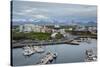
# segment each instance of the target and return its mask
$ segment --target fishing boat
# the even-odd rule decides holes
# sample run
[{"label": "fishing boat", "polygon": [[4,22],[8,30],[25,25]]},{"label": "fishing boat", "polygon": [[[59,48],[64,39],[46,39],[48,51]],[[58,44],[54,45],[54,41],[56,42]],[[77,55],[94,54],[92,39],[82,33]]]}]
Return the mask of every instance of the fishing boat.
[{"label": "fishing boat", "polygon": [[27,46],[23,47],[24,52],[23,50],[23,55],[27,56],[31,55],[35,53],[40,53],[44,52],[44,49],[40,46]]},{"label": "fishing boat", "polygon": [[95,61],[97,60],[97,57],[94,53],[92,49],[88,50],[86,50],[86,57],[85,61],[90,61],[88,62]]},{"label": "fishing boat", "polygon": [[45,56],[39,61],[41,62],[37,64],[47,64],[51,62],[57,57],[57,53],[53,53],[49,51],[50,52],[47,52]]},{"label": "fishing boat", "polygon": [[34,46],[34,50],[39,53],[45,52],[44,51],[44,49],[40,46]]},{"label": "fishing boat", "polygon": [[28,56],[34,54],[36,51],[31,47],[27,46],[22,49],[24,49],[23,54],[23,55]]}]

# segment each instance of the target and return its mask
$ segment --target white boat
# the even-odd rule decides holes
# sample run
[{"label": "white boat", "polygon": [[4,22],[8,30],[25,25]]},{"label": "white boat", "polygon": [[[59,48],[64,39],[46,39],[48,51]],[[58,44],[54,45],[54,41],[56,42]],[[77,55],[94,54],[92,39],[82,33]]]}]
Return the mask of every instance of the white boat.
[{"label": "white boat", "polygon": [[27,46],[22,48],[24,49],[23,54],[27,56],[30,55],[34,54],[35,53],[39,53],[44,52],[44,49],[40,46]]},{"label": "white boat", "polygon": [[92,49],[90,50],[86,50],[86,57],[85,61],[90,61],[88,62],[95,61],[97,60],[97,57],[94,53]]},{"label": "white boat", "polygon": [[22,53],[27,56],[34,54],[32,53],[35,53],[35,51],[30,50],[26,50]]},{"label": "white boat", "polygon": [[44,49],[40,46],[34,46],[34,50],[39,53],[44,52]]},{"label": "white boat", "polygon": [[28,56],[34,54],[36,51],[32,49],[32,47],[27,46],[25,47],[24,48],[23,54],[26,56]]}]

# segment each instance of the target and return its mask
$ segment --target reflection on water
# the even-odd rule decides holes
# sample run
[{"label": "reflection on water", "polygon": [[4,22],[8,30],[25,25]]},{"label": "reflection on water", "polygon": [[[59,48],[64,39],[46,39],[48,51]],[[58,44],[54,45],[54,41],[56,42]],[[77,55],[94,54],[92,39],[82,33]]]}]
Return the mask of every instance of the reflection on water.
[{"label": "reflection on water", "polygon": [[13,65],[33,65],[38,63],[39,61],[40,63],[40,59],[49,51],[54,52],[52,53],[57,53],[57,57],[56,60],[55,60],[51,63],[64,63],[79,62],[84,62],[85,56],[85,51],[88,49],[94,49],[95,50],[95,54],[96,52],[97,43],[95,39],[92,39],[90,43],[82,42],[81,41],[80,45],[70,45],[66,44],[56,45],[51,45],[50,47],[50,45],[42,47],[46,50],[45,51],[44,53],[36,53],[30,56],[24,56],[22,52],[23,52],[23,49],[21,48],[12,49],[13,53],[12,59],[13,61]]}]

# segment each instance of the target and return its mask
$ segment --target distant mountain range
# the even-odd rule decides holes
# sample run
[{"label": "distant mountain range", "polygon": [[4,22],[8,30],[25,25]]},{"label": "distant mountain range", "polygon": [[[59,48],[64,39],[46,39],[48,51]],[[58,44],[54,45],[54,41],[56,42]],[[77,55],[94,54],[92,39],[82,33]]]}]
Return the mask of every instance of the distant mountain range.
[{"label": "distant mountain range", "polygon": [[74,22],[76,21],[72,22],[73,21],[69,22],[65,21],[67,22],[61,22],[48,20],[36,20],[34,21],[14,21],[13,20],[12,25],[17,25],[28,24],[32,24],[45,25],[81,25],[88,26],[86,25],[92,26],[96,26],[97,24],[97,22],[92,22],[94,21],[88,22]]},{"label": "distant mountain range", "polygon": [[87,23],[81,22],[77,22],[78,25],[90,26],[97,26],[97,23],[92,21],[90,22],[85,22]]}]

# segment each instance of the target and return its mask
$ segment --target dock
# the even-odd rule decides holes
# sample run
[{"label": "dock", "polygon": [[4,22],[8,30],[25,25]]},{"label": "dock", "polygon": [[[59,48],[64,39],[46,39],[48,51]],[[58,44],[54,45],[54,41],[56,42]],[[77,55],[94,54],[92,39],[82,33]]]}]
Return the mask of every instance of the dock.
[{"label": "dock", "polygon": [[74,40],[62,40],[60,41],[53,41],[49,42],[51,41],[47,42],[46,41],[42,42],[43,41],[36,42],[32,41],[34,42],[22,42],[24,41],[20,42],[12,43],[12,48],[14,48],[23,47],[28,45],[35,46],[41,46],[50,45],[63,44],[75,45],[79,45],[79,43],[78,42],[74,42]]},{"label": "dock", "polygon": [[50,62],[50,61],[54,61],[52,60],[54,59],[58,56],[57,55],[50,52],[49,52],[39,61],[41,62],[37,64],[46,64]]}]

